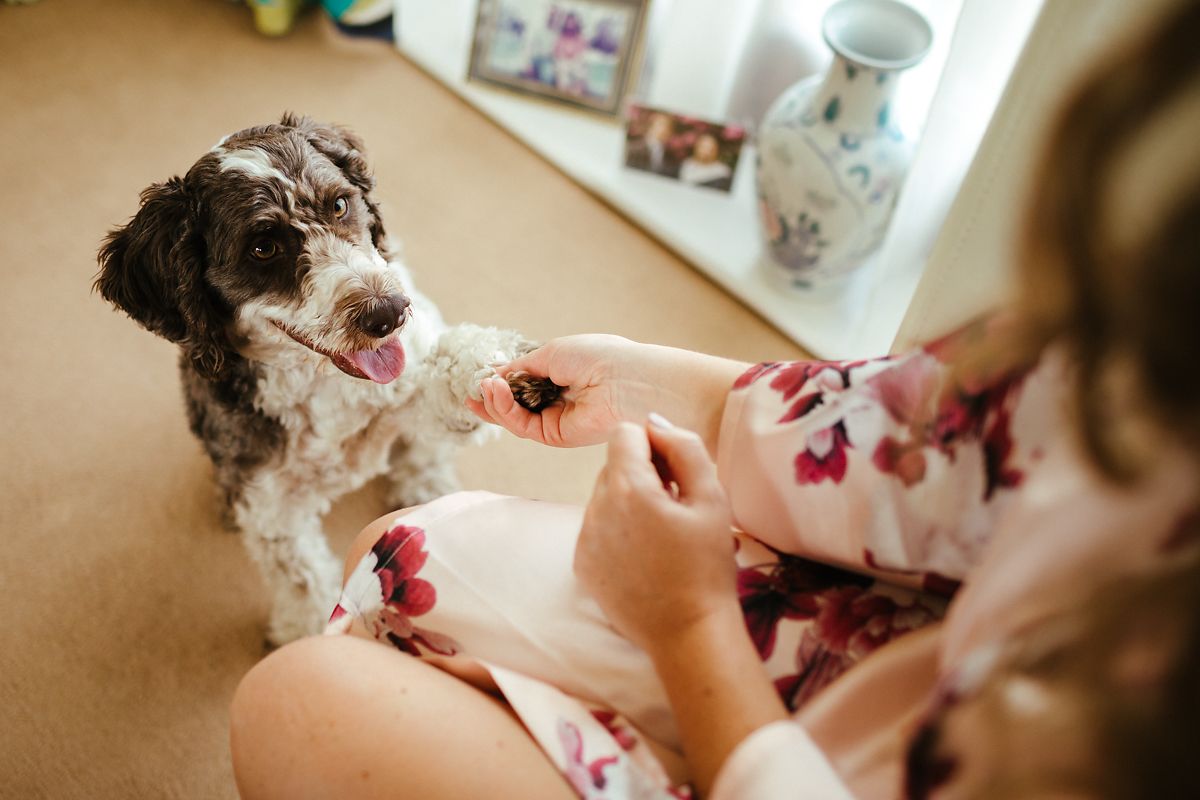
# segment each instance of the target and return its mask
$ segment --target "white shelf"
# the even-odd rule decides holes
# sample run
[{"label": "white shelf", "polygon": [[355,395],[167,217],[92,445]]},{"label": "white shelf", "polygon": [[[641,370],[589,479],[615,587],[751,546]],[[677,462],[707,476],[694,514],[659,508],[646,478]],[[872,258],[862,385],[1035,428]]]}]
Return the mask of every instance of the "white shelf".
[{"label": "white shelf", "polygon": [[404,55],[583,186],[600,196],[814,355],[823,358],[850,358],[885,353],[891,345],[920,276],[918,270],[876,276],[877,265],[868,265],[840,285],[827,287],[800,296],[782,293],[767,282],[757,265],[763,253],[759,237],[753,173],[754,148],[745,147],[731,194],[689,187],[672,180],[627,169],[622,166],[624,132],[618,124],[465,81],[475,12],[473,0],[400,0],[397,17],[397,46]]}]

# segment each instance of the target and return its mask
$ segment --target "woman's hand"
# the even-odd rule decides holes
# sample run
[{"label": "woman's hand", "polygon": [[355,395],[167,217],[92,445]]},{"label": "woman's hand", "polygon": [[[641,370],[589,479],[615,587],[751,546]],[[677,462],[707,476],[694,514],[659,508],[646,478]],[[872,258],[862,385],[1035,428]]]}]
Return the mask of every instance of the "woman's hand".
[{"label": "woman's hand", "polygon": [[620,423],[610,440],[608,458],[586,512],[576,550],[575,571],[582,585],[592,594],[616,628],[650,655],[672,704],[694,785],[702,797],[708,794],[723,764],[740,742],[763,725],[787,718],[787,713],[747,633],[736,592],[736,566],[729,504],[701,438],[654,417],[648,429]]},{"label": "woman's hand", "polygon": [[722,616],[742,622],[736,594],[736,573],[730,506],[701,438],[654,415],[647,429],[622,422],[610,438],[607,464],[600,475],[585,515],[575,557],[575,573],[621,633],[652,654],[657,648],[670,647],[675,636]]},{"label": "woman's hand", "polygon": [[[518,436],[554,446],[573,447],[606,442],[614,427],[622,421],[641,423],[655,410],[700,433],[710,452],[714,452],[726,395],[736,379],[750,365],[679,349],[642,344],[612,335],[580,335],[558,338],[496,370],[501,377],[484,381],[481,387],[482,401],[467,401],[468,407],[485,421],[496,423]],[[536,414],[518,405],[503,377],[518,370],[549,379],[566,389],[560,401]]]}]

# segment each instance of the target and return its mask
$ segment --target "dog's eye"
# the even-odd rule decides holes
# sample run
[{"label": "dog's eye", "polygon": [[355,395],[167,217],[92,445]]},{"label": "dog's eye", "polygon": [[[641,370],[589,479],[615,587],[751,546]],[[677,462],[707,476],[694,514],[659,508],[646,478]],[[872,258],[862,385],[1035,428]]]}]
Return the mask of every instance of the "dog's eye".
[{"label": "dog's eye", "polygon": [[339,219],[343,218],[349,210],[349,206],[347,198],[344,196],[339,196],[335,201],[333,206],[334,216]]},{"label": "dog's eye", "polygon": [[278,251],[278,247],[276,243],[273,239],[266,237],[261,237],[253,241],[251,248],[251,252],[254,257],[261,260],[266,260],[271,258],[276,255]]}]

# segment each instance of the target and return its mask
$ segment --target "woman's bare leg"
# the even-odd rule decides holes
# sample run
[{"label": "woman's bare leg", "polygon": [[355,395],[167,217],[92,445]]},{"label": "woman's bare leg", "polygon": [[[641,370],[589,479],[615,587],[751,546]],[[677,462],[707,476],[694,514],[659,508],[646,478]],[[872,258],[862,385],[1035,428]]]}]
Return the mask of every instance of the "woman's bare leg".
[{"label": "woman's bare leg", "polygon": [[[359,625],[350,636],[313,637],[289,644],[255,666],[241,682],[232,705],[231,737],[235,776],[244,800],[267,798],[450,798],[494,796],[574,798],[575,794],[503,702],[422,661],[373,641]],[[351,545],[346,560],[346,576],[394,522],[409,512],[405,510],[383,516],[367,526]]]},{"label": "woman's bare leg", "polygon": [[243,800],[326,798],[341,800],[415,798],[427,799],[476,797],[575,798],[576,794],[503,703],[448,674],[407,654],[353,636],[324,636],[296,641],[269,655],[245,676],[233,701],[231,730],[234,771]]}]

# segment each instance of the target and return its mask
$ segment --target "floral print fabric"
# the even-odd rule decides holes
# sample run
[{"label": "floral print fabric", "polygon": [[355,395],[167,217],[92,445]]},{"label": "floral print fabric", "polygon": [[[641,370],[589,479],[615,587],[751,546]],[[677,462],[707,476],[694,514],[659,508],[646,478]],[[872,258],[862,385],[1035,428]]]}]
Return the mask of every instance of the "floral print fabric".
[{"label": "floral print fabric", "polygon": [[940,618],[946,604],[941,599],[881,583],[863,575],[794,556],[775,552],[747,537],[740,538],[738,592],[749,633],[786,706],[795,712],[820,690],[883,644]]},{"label": "floral print fabric", "polygon": [[331,614],[330,623],[336,626],[344,618],[348,624],[351,613],[363,619],[376,639],[385,639],[399,649],[416,656],[428,651],[440,655],[455,655],[462,648],[448,636],[415,626],[411,618],[427,614],[435,607],[437,596],[436,588],[429,582],[417,576],[429,556],[424,547],[426,537],[422,529],[397,523],[385,533],[356,567],[346,583],[342,599]]},{"label": "floral print fabric", "polygon": [[[947,360],[959,355],[954,339],[904,355],[866,361],[770,363],[754,366],[737,381],[727,403],[718,462],[740,526],[779,551],[810,556],[822,561],[896,574],[896,578],[937,591],[947,592],[979,558],[996,520],[1030,468],[1041,456],[1041,442],[1048,429],[1039,413],[1031,413],[1046,397],[1048,375],[1013,373],[981,378],[952,369]],[[1025,429],[1019,437],[1015,433],[1018,418]]]},{"label": "floral print fabric", "polygon": [[[907,355],[868,361],[765,363],[748,370],[731,389],[722,424],[717,464],[738,524],[738,590],[749,636],[787,707],[800,714],[822,690],[894,640],[940,620],[962,579],[978,565],[996,528],[1029,483],[1059,422],[1054,412],[1060,375],[1051,367],[987,378],[950,370],[955,344],[948,341]],[[573,581],[571,565],[582,509],[472,492],[445,497],[400,518],[353,571],[329,629],[343,632],[357,619],[367,634],[414,657],[455,654],[483,664],[529,731],[580,797],[598,800],[688,797],[690,789],[654,753],[681,750],[665,693],[646,656],[617,635]]]},{"label": "floral print fabric", "polygon": [[[356,619],[377,640],[412,656],[460,655],[479,658],[521,718],[581,798],[690,798],[690,787],[671,782],[649,747],[645,733],[606,704],[571,696],[552,686],[506,667],[518,659],[485,645],[474,647],[478,624],[496,611],[511,624],[511,613],[499,607],[468,612],[475,624],[467,622],[462,611],[439,613],[440,600],[477,602],[488,594],[481,587],[464,584],[460,570],[444,570],[435,544],[449,534],[457,539],[463,529],[461,514],[440,514],[429,524],[424,513],[463,503],[476,509],[494,496],[479,494],[450,496],[394,523],[353,570],[330,620],[328,633],[344,633]],[[873,578],[773,551],[745,535],[738,535],[739,589],[748,629],[785,703],[794,711],[836,677],[883,644],[938,617],[944,604],[940,599],[876,582]],[[572,636],[606,647],[591,619],[576,619]],[[670,714],[665,695],[653,694],[654,715]],[[547,660],[542,669],[553,671],[556,660],[552,651],[522,653]],[[529,646],[528,635],[512,634],[510,646]],[[516,548],[513,557],[529,555]]]}]

